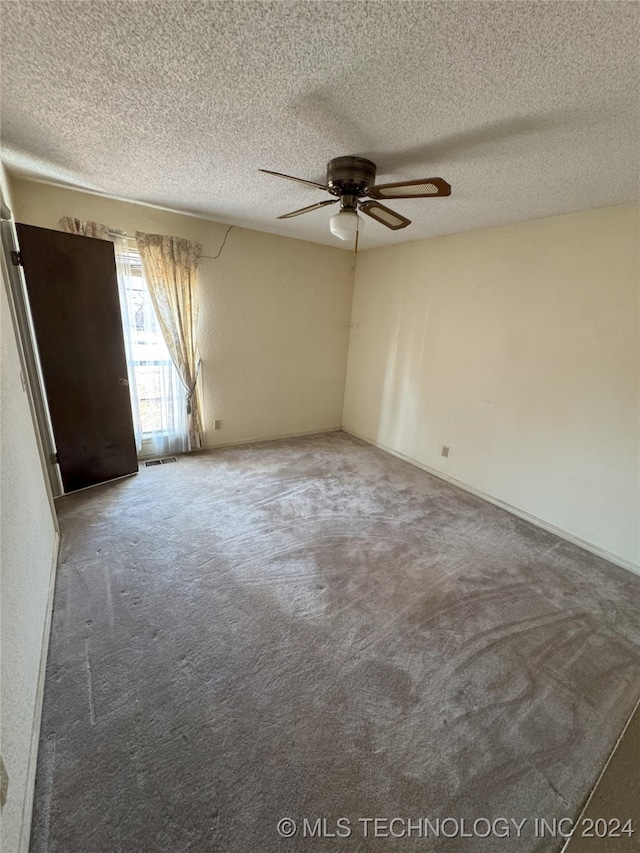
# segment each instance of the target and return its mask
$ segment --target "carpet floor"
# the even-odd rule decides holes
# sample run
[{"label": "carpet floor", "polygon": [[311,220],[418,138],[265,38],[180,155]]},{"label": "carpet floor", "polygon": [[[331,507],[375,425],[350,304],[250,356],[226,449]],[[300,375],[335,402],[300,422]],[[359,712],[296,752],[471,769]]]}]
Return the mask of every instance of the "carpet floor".
[{"label": "carpet floor", "polygon": [[565,840],[553,836],[553,819],[576,817],[640,695],[640,578],[342,432],[212,451],[180,458],[177,463],[142,469],[139,475],[62,498],[57,502],[62,535],[45,690],[31,847],[32,853],[278,853],[289,851],[448,851],[479,853],[559,851]]}]

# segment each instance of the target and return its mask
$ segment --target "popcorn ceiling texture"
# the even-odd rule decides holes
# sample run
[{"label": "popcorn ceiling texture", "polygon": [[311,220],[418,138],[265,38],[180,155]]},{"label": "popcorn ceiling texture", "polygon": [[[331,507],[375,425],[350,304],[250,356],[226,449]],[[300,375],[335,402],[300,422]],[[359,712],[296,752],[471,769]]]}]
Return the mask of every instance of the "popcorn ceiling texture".
[{"label": "popcorn ceiling texture", "polygon": [[441,175],[454,186],[450,199],[398,201],[392,205],[414,225],[396,234],[367,218],[362,247],[406,241],[636,200],[638,194],[639,10],[636,3],[324,2],[4,2],[2,121],[6,162],[10,171],[118,197],[163,206],[250,228],[341,246],[329,233],[326,209],[279,223],[276,216],[325,198],[322,191],[259,174],[260,167],[323,181],[327,159],[346,154],[362,154],[377,162],[380,182]]}]

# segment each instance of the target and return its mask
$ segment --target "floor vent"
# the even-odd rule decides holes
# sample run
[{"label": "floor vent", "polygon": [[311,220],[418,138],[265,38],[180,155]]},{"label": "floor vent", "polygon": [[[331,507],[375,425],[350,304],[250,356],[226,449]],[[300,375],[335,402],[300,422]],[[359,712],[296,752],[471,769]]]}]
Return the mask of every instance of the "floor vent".
[{"label": "floor vent", "polygon": [[167,458],[148,460],[143,463],[147,467],[177,462],[177,458],[174,456],[172,457],[165,457]]}]

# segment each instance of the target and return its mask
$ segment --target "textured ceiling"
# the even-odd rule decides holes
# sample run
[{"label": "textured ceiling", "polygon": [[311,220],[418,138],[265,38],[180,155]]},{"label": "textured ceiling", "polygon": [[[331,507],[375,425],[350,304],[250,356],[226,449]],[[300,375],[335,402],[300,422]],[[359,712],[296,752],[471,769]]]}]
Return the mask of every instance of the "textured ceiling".
[{"label": "textured ceiling", "polygon": [[359,153],[377,162],[379,183],[440,175],[453,185],[451,198],[395,201],[389,205],[414,221],[408,229],[394,233],[367,217],[362,247],[413,240],[638,199],[639,127],[639,5],[634,2],[356,2],[332,0],[317,2],[3,2],[2,103],[3,158],[10,172],[204,216],[229,223],[333,245],[343,245],[329,234],[328,220],[335,208],[317,210],[292,220],[276,221],[278,215],[330,197],[319,190],[264,175],[260,167],[324,181],[326,161],[336,156]]}]

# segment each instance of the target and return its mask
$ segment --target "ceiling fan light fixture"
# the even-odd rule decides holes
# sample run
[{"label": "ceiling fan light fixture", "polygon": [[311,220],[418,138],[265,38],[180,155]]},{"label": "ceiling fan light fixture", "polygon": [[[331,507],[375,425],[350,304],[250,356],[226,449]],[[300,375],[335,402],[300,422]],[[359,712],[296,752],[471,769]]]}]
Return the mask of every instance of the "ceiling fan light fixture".
[{"label": "ceiling fan light fixture", "polygon": [[344,209],[339,212],[330,218],[330,230],[333,235],[344,241],[348,241],[354,239],[358,230],[362,231],[362,221],[354,209]]}]

